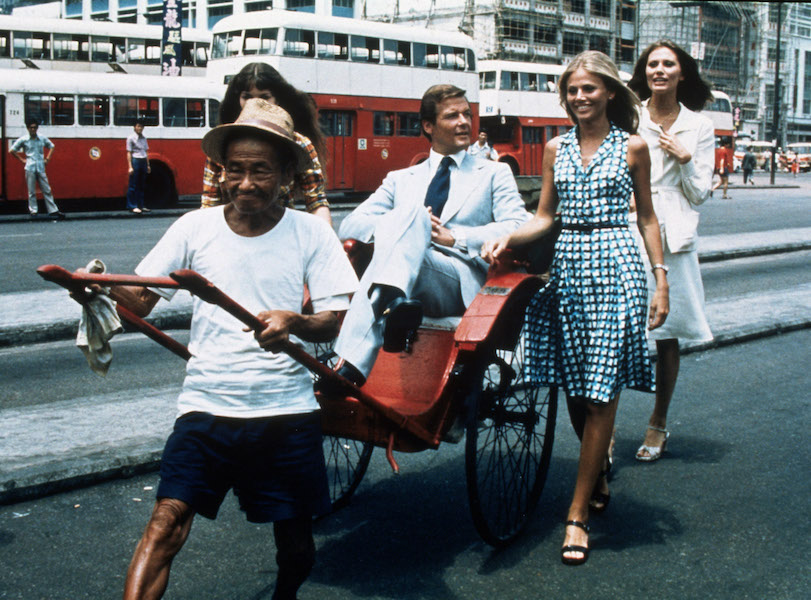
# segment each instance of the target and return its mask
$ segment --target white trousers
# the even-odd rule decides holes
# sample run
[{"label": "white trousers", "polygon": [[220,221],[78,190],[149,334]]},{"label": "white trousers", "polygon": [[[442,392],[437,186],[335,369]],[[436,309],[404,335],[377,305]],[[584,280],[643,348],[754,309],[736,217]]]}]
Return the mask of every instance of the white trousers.
[{"label": "white trousers", "polygon": [[344,321],[335,346],[336,353],[354,366],[366,377],[370,373],[382,343],[382,326],[376,322],[369,298],[370,289],[376,284],[393,286],[403,291],[407,297],[422,301],[425,316],[439,317],[463,314],[465,307],[461,290],[459,269],[464,268],[460,259],[443,253],[431,247],[431,220],[426,208],[418,205],[411,206],[403,205],[380,217],[375,229],[373,258],[362,277]]},{"label": "white trousers", "polygon": [[32,170],[26,169],[25,174],[28,192],[29,212],[35,215],[38,211],[38,206],[36,192],[36,186],[38,182],[43,195],[46,211],[49,215],[59,210],[55,202],[47,176],[44,170]]}]

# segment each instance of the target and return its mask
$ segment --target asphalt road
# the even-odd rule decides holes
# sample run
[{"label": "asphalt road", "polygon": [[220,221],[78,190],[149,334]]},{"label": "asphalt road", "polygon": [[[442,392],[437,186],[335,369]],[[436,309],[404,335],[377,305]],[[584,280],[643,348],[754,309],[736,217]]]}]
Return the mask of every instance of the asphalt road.
[{"label": "asphalt road", "polygon": [[[665,458],[657,464],[637,464],[631,457],[640,441],[651,402],[650,395],[627,392],[619,408],[613,499],[605,515],[592,518],[592,555],[585,567],[565,567],[558,561],[565,513],[575,473],[577,444],[563,410],[558,420],[554,453],[546,488],[525,535],[509,548],[497,552],[479,540],[469,517],[465,495],[463,446],[445,444],[438,451],[398,456],[403,474],[392,476],[379,449],[352,505],[315,525],[319,562],[300,595],[301,600],[463,600],[562,598],[798,600],[808,595],[809,508],[809,449],[804,423],[809,422],[808,369],[811,331],[802,331],[683,357],[682,372],[671,413],[672,438]],[[151,510],[157,474],[114,482],[0,508],[0,599],[73,600],[119,597],[128,560]],[[270,527],[247,524],[230,496],[217,521],[196,520],[188,543],[175,562],[167,599],[269,599],[276,571]]]}]

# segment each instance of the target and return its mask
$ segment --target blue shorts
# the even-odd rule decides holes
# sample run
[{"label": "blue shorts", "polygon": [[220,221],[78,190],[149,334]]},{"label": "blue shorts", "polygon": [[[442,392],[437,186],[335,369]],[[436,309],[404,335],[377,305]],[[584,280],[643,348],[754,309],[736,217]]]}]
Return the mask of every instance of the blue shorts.
[{"label": "blue shorts", "polygon": [[214,519],[227,492],[232,489],[249,521],[259,523],[274,522],[306,515],[319,515],[329,511],[330,503],[322,443],[320,412],[267,418],[245,419],[218,417],[205,413],[196,412],[183,415],[176,420],[173,432],[168,439],[163,452],[157,497],[178,499],[190,505],[196,512],[209,519]]}]

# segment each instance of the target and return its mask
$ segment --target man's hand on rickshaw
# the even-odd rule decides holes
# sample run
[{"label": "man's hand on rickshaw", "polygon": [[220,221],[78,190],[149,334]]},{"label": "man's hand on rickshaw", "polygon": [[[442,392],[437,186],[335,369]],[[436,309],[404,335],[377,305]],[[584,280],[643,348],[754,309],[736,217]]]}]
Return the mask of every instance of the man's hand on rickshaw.
[{"label": "man's hand on rickshaw", "polygon": [[486,261],[491,264],[497,261],[502,254],[509,248],[509,236],[504,236],[502,237],[486,241],[482,246],[480,253],[481,257]]},{"label": "man's hand on rickshaw", "polygon": [[432,227],[431,236],[431,241],[436,244],[449,247],[453,246],[456,240],[450,230],[442,225],[440,219],[432,213],[431,209],[428,208],[431,220]]},{"label": "man's hand on rickshaw", "polygon": [[[100,294],[107,294],[107,292],[100,284],[90,283],[81,288],[77,287],[69,291],[70,297],[77,302],[84,305]],[[89,272],[86,268],[77,268],[74,272],[78,274],[85,274]]]},{"label": "man's hand on rickshaw", "polygon": [[[302,318],[302,315],[291,311],[279,310],[271,310],[269,311],[263,311],[257,314],[257,318],[261,320],[267,324],[266,328],[260,332],[256,332],[254,335],[260,346],[264,350],[276,353],[284,351],[284,347],[289,341],[291,329],[295,328],[298,323]],[[251,329],[246,327],[244,331],[251,331]]]}]

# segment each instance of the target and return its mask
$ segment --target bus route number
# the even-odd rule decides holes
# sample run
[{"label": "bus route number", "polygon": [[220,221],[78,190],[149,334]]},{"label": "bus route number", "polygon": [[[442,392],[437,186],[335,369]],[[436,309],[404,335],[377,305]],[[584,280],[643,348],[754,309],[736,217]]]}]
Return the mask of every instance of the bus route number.
[{"label": "bus route number", "polygon": [[363,138],[358,138],[358,149],[361,150],[366,150],[367,148],[367,139]]}]

